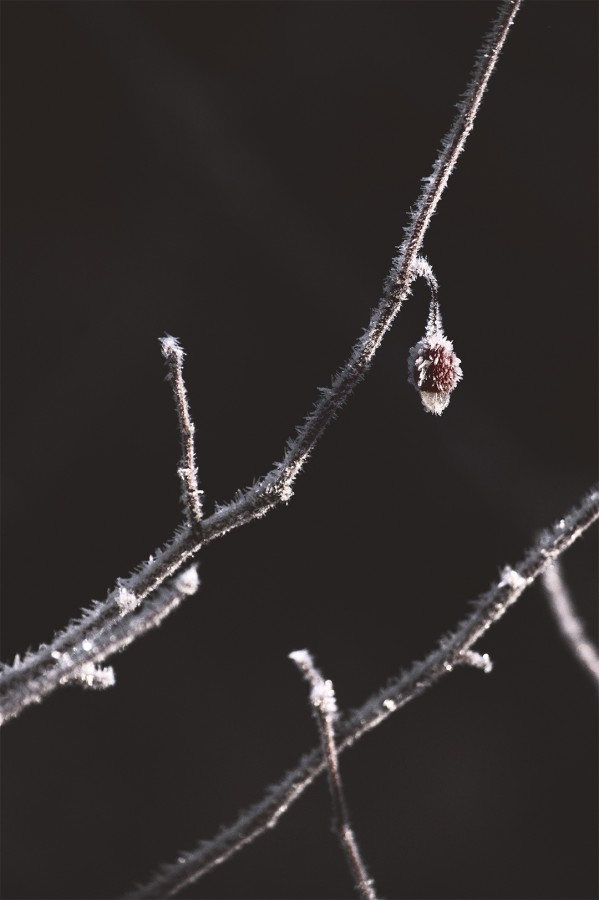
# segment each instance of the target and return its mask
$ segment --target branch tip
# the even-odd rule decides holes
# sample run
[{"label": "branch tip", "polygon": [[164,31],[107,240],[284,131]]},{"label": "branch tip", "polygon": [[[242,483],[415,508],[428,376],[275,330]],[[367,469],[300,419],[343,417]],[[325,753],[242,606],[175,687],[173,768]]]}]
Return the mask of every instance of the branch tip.
[{"label": "branch tip", "polygon": [[181,360],[184,358],[185,354],[178,338],[168,334],[165,334],[165,336],[158,339],[161,345],[162,354],[167,358],[174,356]]},{"label": "branch tip", "polygon": [[488,653],[481,654],[472,650],[466,650],[459,658],[458,662],[481,670],[486,674],[490,673],[493,669],[493,663]]},{"label": "branch tip", "polygon": [[199,487],[197,476],[198,472],[195,462],[195,427],[191,418],[183,372],[184,351],[178,339],[168,334],[159,339],[163,355],[167,362],[177,412],[182,450],[182,458],[177,471],[182,486],[182,501],[188,523],[201,532],[202,508],[202,492]]},{"label": "branch tip", "polygon": [[313,658],[308,650],[298,650],[289,654],[289,658],[295,663],[311,686],[310,699],[311,704],[331,719],[337,716],[337,708],[336,699],[332,682],[324,678],[314,664]]},{"label": "branch tip", "polygon": [[373,880],[368,876],[351,824],[339,768],[338,756],[335,738],[334,721],[337,716],[337,707],[333,684],[329,679],[325,680],[317,668],[309,651],[304,649],[290,653],[289,658],[294,661],[311,686],[310,700],[312,704],[321,740],[323,753],[326,761],[333,812],[333,828],[340,842],[350,871],[355,881],[355,886],[362,900],[376,900]]}]

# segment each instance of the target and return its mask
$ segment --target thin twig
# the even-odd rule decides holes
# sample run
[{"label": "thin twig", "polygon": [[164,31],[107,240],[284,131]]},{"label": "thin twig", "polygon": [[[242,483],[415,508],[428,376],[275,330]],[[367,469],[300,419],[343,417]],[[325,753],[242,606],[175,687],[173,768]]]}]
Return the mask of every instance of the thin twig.
[{"label": "thin twig", "polygon": [[562,635],[570,647],[574,655],[592,677],[596,686],[599,687],[599,655],[596,648],[588,637],[583,623],[577,614],[567,586],[564,580],[560,563],[556,560],[553,564],[547,567],[542,575],[543,585],[547,594],[550,608]]},{"label": "thin twig", "polygon": [[178,418],[182,449],[182,459],[178,471],[182,486],[182,499],[187,521],[191,525],[200,526],[203,513],[201,500],[202,492],[198,485],[194,438],[195,427],[190,414],[185,383],[183,376],[183,366],[184,352],[178,340],[170,335],[160,339],[163,354],[168,363],[169,375],[173,390]]},{"label": "thin twig", "polygon": [[[383,689],[375,693],[358,709],[339,722],[337,728],[339,753],[350,747],[367,732],[379,725],[393,713],[418,696],[464,661],[472,665],[471,648],[492,625],[501,618],[530,584],[599,518],[599,486],[591,492],[556,525],[541,536],[517,566],[505,568],[500,579],[476,601],[473,612],[422,661],[415,664]],[[151,880],[127,896],[134,898],[152,898],[172,896],[229,858],[266,831],[274,827],[280,818],[326,767],[321,748],[316,748],[302,758],[296,767],[277,784],[270,787],[261,801],[240,815],[234,824],[221,830],[212,841],[203,841],[195,851],[179,854],[177,863],[166,865]]]},{"label": "thin twig", "polygon": [[[189,561],[205,544],[261,516],[291,497],[293,482],[326,427],[335,417],[366,373],[377,350],[419,273],[418,257],[426,231],[459,155],[471,130],[485,90],[521,0],[504,0],[480,52],[466,91],[458,106],[458,114],[442,145],[431,175],[424,179],[421,194],[384,287],[383,297],[372,315],[368,326],[356,343],[347,363],[332,380],[331,387],[321,391],[319,400],[287,447],[283,460],[253,486],[237,494],[233,500],[203,521],[201,537],[189,523],[178,528],[168,544],[114,589],[100,606],[84,613],[81,619],[68,625],[52,642],[27,655],[18,668],[7,666],[0,672],[0,723],[16,716],[30,703],[38,702],[58,687],[61,682],[52,653],[67,654],[84,640],[95,646],[97,629],[109,630],[120,622],[123,612],[117,600],[122,584],[133,594],[138,604]],[[97,662],[91,650],[86,662]]]},{"label": "thin twig", "polygon": [[472,650],[468,650],[461,655],[460,663],[476,668],[480,669],[487,674],[493,670],[493,663],[487,652],[482,654]]},{"label": "thin twig", "polygon": [[331,680],[325,680],[316,667],[309,650],[293,651],[289,656],[296,664],[311,685],[311,693],[310,698],[320,735],[323,754],[326,762],[333,812],[333,825],[342,847],[351,873],[355,881],[355,885],[362,900],[377,900],[373,881],[369,876],[362,858],[351,824],[339,767],[334,728],[334,722],[338,715],[334,689]]}]

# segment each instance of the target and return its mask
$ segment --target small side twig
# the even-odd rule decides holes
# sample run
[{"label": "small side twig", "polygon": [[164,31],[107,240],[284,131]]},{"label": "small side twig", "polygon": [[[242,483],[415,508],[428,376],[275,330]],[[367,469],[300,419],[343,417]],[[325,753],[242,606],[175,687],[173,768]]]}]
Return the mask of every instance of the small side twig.
[{"label": "small side twig", "polygon": [[178,472],[182,487],[182,500],[188,524],[201,528],[202,510],[202,492],[198,485],[194,438],[196,428],[191,418],[183,374],[183,366],[184,352],[177,338],[167,335],[160,339],[162,351],[169,368],[169,379],[172,385],[178,417],[182,448],[182,457]]},{"label": "small side twig", "polygon": [[585,628],[575,609],[567,586],[564,580],[560,562],[556,560],[546,568],[542,575],[542,581],[549,601],[549,605],[559,628],[574,655],[592,677],[599,689],[599,655],[596,648],[587,636]]},{"label": "small side twig", "polygon": [[300,649],[289,654],[289,658],[298,666],[311,686],[310,698],[315,718],[319,729],[323,752],[326,760],[333,813],[333,825],[339,839],[360,897],[364,900],[376,900],[375,886],[366,869],[351,824],[340,773],[334,730],[334,722],[337,717],[336,699],[332,682],[324,679],[316,667],[309,651]]},{"label": "small side twig", "polygon": [[461,656],[460,663],[471,666],[471,667],[481,669],[486,674],[490,673],[493,669],[493,663],[488,654],[486,653],[481,654],[472,650],[466,650]]}]

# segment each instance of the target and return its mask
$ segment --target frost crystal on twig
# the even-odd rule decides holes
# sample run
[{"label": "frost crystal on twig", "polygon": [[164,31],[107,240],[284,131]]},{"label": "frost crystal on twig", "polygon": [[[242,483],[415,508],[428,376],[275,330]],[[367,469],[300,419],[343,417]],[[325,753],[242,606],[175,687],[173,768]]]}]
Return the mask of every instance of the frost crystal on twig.
[{"label": "frost crystal on twig", "polygon": [[169,379],[172,385],[179,423],[182,447],[182,457],[178,472],[182,487],[182,499],[187,518],[190,525],[199,525],[202,518],[202,492],[199,488],[197,477],[194,440],[195,428],[190,414],[185,383],[183,377],[183,366],[184,352],[178,340],[169,334],[160,339],[163,355],[167,361],[169,369]]},{"label": "frost crystal on twig", "polygon": [[192,565],[192,566],[180,573],[174,580],[174,587],[176,591],[183,595],[190,596],[194,594],[198,589],[200,584],[200,580],[196,565]]},{"label": "frost crystal on twig", "polygon": [[493,663],[488,653],[481,654],[472,650],[468,650],[463,653],[458,661],[462,663],[482,670],[486,674],[490,673],[493,669]]},{"label": "frost crystal on twig", "polygon": [[462,377],[461,361],[454,352],[452,343],[444,334],[438,301],[434,296],[431,302],[425,336],[414,346],[410,349],[408,362],[409,380],[418,391],[425,409],[433,414],[440,415],[448,406],[451,394]]},{"label": "frost crystal on twig", "polygon": [[135,593],[122,585],[118,585],[115,594],[116,603],[124,615],[133,611],[139,606],[141,601],[136,597]]},{"label": "frost crystal on twig", "polygon": [[325,680],[315,666],[312,656],[307,649],[290,652],[289,657],[300,669],[311,686],[310,700],[313,706],[332,723],[337,716],[336,698],[331,680]]},{"label": "frost crystal on twig", "polygon": [[81,668],[77,679],[85,686],[94,689],[104,689],[114,686],[116,682],[113,666],[103,667],[96,666],[90,662],[84,664]]},{"label": "frost crystal on twig", "polygon": [[309,651],[300,649],[289,654],[289,658],[296,663],[311,686],[310,698],[319,730],[323,752],[326,760],[333,811],[333,825],[341,844],[360,897],[364,900],[377,900],[373,882],[366,870],[350,821],[340,773],[334,728],[334,722],[337,716],[337,705],[333,686],[331,680],[325,680],[316,667]]}]

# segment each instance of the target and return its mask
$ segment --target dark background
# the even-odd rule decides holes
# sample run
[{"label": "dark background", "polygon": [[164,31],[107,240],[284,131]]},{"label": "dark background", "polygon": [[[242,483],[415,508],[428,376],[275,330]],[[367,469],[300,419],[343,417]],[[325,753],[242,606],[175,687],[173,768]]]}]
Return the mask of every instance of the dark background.
[{"label": "dark background", "polygon": [[[484,3],[3,3],[3,277],[4,543],[3,660],[36,646],[167,539],[180,519],[175,414],[157,339],[167,331],[182,338],[207,510],[267,471],[368,320],[423,176],[428,174],[496,5]],[[113,660],[118,686],[104,693],[65,688],[8,725],[3,734],[3,889],[5,898],[115,897],[233,819],[317,741],[304,683],[286,656],[307,646],[336,687],[341,708],[357,706],[389,677],[429,651],[508,562],[517,562],[539,529],[561,516],[596,479],[597,5],[585,2],[527,3],[517,19],[473,132],[424,243],[438,278],[446,327],[466,374],[442,418],[427,416],[406,379],[407,350],[423,333],[429,297],[422,282],[398,317],[366,380],[325,436],[298,482],[291,504],[207,547],[201,561],[202,589],[159,629]],[[537,585],[479,645],[495,659],[492,675],[459,670],[360,742],[341,762],[354,824],[377,887],[388,898],[587,898],[597,896],[597,695],[557,633]],[[188,898],[345,898],[353,888],[331,828],[327,786],[320,778],[271,832],[185,892]],[[564,557],[566,575],[588,626],[596,633],[596,533],[590,533]]]}]

